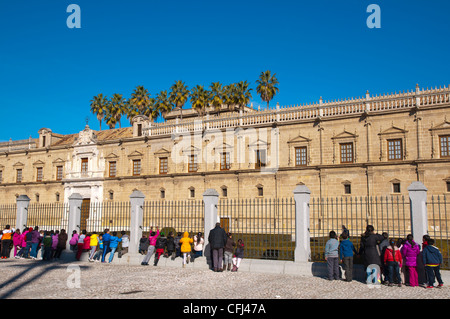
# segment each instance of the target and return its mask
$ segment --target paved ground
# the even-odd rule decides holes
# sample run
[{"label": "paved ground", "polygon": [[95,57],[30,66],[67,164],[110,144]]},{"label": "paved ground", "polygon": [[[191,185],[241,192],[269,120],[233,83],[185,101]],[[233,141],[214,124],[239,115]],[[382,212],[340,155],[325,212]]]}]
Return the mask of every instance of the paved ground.
[{"label": "paved ground", "polygon": [[[446,285],[439,289],[426,289],[419,287],[391,287],[369,288],[365,283],[354,281],[350,283],[338,281],[329,281],[322,278],[305,276],[243,272],[233,273],[229,272],[217,273],[204,269],[182,268],[180,263],[180,268],[95,263],[83,262],[51,262],[9,259],[0,261],[0,299],[90,299],[94,298],[105,299],[240,299],[357,299],[390,299],[394,298],[419,299],[450,299],[450,286]],[[80,288],[76,287],[78,281]]]}]

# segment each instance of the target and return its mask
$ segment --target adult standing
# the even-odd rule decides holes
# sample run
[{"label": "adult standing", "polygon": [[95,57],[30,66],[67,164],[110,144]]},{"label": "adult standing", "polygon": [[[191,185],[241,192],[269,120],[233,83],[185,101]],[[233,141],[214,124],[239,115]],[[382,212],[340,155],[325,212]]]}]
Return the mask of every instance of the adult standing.
[{"label": "adult standing", "polygon": [[215,272],[223,272],[223,262],[224,248],[227,242],[227,235],[224,229],[220,227],[220,223],[216,223],[215,228],[211,230],[208,239],[210,246],[212,250],[213,260],[213,267]]},{"label": "adult standing", "polygon": [[[367,225],[365,233],[361,236],[360,249],[359,254],[363,256],[364,267],[366,268],[368,279],[372,276],[374,270],[374,266],[377,266],[379,272],[382,266],[381,253],[379,246],[380,243],[384,240],[383,236],[374,232],[374,227],[371,225]],[[380,281],[380,274],[378,271],[377,275],[377,280]]]},{"label": "adult standing", "polygon": [[68,237],[67,233],[65,229],[61,229],[60,233],[58,237],[58,242],[56,248],[55,256],[53,256],[57,259],[59,259],[61,256],[62,251],[66,248],[66,244],[68,239]]}]

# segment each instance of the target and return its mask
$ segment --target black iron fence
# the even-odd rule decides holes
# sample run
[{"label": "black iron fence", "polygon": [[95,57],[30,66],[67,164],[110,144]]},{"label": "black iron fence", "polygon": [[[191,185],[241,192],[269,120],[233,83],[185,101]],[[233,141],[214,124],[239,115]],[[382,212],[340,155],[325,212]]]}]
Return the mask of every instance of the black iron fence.
[{"label": "black iron fence", "polygon": [[334,231],[340,236],[344,225],[349,231],[351,240],[357,250],[359,250],[361,234],[365,231],[367,225],[373,225],[377,233],[387,232],[390,238],[405,238],[411,231],[410,204],[409,198],[402,196],[389,196],[387,197],[349,197],[327,198],[313,198],[310,203],[310,223],[311,245],[311,261],[324,261],[324,255],[325,245],[329,238],[329,232]]},{"label": "black iron fence", "polygon": [[449,246],[450,228],[449,229],[450,223],[450,214],[450,203],[446,195],[442,195],[438,196],[431,196],[431,201],[428,201],[427,205],[428,223],[429,236],[435,240],[435,246],[439,248],[443,256],[443,262],[442,269],[450,269],[450,250]]},{"label": "black iron fence", "polygon": [[23,227],[27,226],[32,227],[38,226],[42,230],[53,230],[68,229],[69,204],[64,203],[31,203],[28,208],[27,225],[23,225]]},{"label": "black iron fence", "polygon": [[171,230],[174,234],[179,233],[189,232],[191,236],[199,232],[204,232],[204,204],[203,200],[186,200],[184,201],[145,201],[143,207],[143,233],[147,235],[149,234],[151,226],[156,232],[156,226],[167,235]]},{"label": "black iron fence", "polygon": [[10,225],[14,229],[16,224],[17,208],[17,204],[4,204],[0,205],[0,227],[2,227],[2,230],[6,225]]},{"label": "black iron fence", "polygon": [[112,232],[116,231],[117,232],[124,231],[129,232],[130,228],[130,215],[131,207],[130,202],[98,202],[89,204],[89,212],[85,216],[88,218],[83,218],[82,223],[88,233],[96,232],[98,233],[103,232],[107,227]]},{"label": "black iron fence", "polygon": [[258,199],[221,199],[218,206],[218,212],[222,226],[228,232],[232,233],[235,241],[242,239],[245,245],[245,258],[284,260],[294,260],[295,240],[295,203],[292,198],[284,199]]}]

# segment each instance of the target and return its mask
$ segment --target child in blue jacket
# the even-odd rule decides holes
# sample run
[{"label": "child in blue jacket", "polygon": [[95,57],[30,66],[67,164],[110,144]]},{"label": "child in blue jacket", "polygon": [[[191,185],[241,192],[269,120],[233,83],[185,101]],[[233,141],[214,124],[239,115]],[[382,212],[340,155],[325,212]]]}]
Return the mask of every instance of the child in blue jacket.
[{"label": "child in blue jacket", "polygon": [[427,288],[434,288],[435,278],[437,279],[439,288],[443,286],[443,283],[440,272],[440,265],[443,261],[443,257],[438,248],[434,246],[434,239],[429,238],[427,245],[423,249],[422,254],[426,272],[428,279],[428,283]]},{"label": "child in blue jacket", "polygon": [[117,236],[117,232],[113,232],[111,237],[110,240],[110,244],[109,246],[111,250],[109,258],[109,263],[111,263],[114,257],[114,254],[118,247],[119,242],[123,241],[122,240],[122,238],[118,238]]},{"label": "child in blue jacket", "polygon": [[340,261],[344,264],[345,274],[345,281],[350,282],[352,281],[353,275],[353,260],[354,254],[357,254],[356,250],[352,242],[348,239],[348,235],[344,233],[341,235],[342,239],[339,249],[340,251],[339,256],[340,254]]}]

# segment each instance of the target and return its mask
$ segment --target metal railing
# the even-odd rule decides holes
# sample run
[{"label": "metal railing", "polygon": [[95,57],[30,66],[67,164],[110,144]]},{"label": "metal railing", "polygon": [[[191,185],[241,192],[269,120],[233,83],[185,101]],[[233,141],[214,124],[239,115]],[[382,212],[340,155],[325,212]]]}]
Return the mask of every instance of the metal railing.
[{"label": "metal railing", "polygon": [[[89,233],[92,232],[103,232],[107,227],[111,232],[130,231],[130,213],[131,207],[130,202],[103,202],[101,203],[90,203],[90,208],[88,216],[85,220],[86,231]],[[82,219],[82,224],[85,224]]]},{"label": "metal railing", "polygon": [[293,198],[281,199],[258,199],[221,199],[218,206],[218,212],[222,226],[227,232],[231,232],[235,241],[242,239],[245,245],[245,258],[284,260],[294,260],[295,242],[295,203]]},{"label": "metal railing", "polygon": [[168,201],[148,201],[144,202],[143,211],[143,224],[142,228],[143,232],[148,235],[152,226],[155,231],[158,226],[161,232],[164,230],[166,237],[171,230],[175,235],[179,232],[189,232],[191,236],[199,232],[204,232],[204,204],[203,200]]},{"label": "metal railing", "polygon": [[329,231],[335,231],[339,237],[342,232],[342,226],[345,226],[349,231],[351,240],[357,250],[359,250],[361,234],[364,233],[367,225],[372,225],[377,233],[387,232],[390,238],[405,238],[411,231],[410,201],[403,196],[390,196],[388,197],[350,197],[328,198],[312,198],[310,205],[310,223],[311,245],[311,261],[323,261],[325,245],[329,238]]},{"label": "metal railing", "polygon": [[69,205],[65,203],[31,203],[28,208],[28,214],[27,225],[23,225],[23,227],[28,226],[33,227],[38,226],[42,230],[53,230],[68,229],[68,225]]},{"label": "metal railing", "polygon": [[10,225],[14,229],[16,224],[17,208],[17,204],[4,204],[0,205],[0,227],[2,227],[2,230],[6,225]]},{"label": "metal railing", "polygon": [[428,224],[429,236],[435,240],[435,246],[439,248],[443,256],[443,263],[441,266],[442,269],[450,269],[450,255],[449,251],[450,223],[450,203],[446,195],[440,196],[431,196],[431,200],[427,204]]}]

